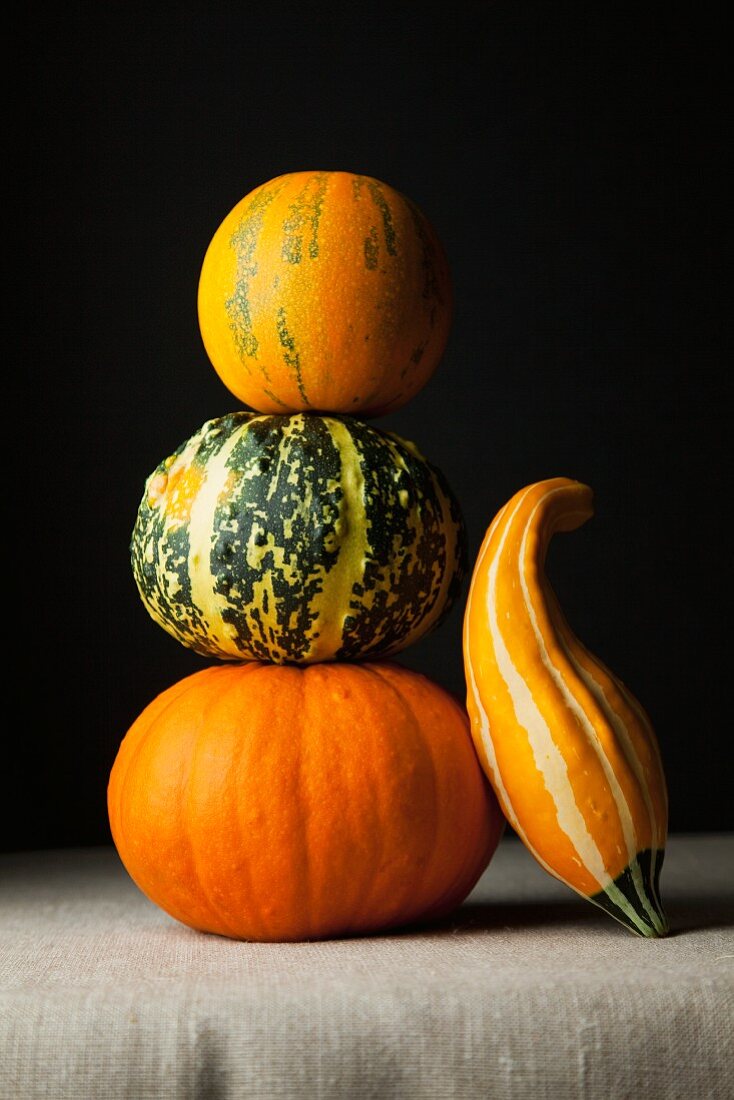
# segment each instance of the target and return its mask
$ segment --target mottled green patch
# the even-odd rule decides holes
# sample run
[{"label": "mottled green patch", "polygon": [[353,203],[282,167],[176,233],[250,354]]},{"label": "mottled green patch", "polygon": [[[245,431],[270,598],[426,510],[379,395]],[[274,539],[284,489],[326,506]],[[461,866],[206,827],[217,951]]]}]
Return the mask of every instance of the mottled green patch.
[{"label": "mottled green patch", "polygon": [[437,275],[439,259],[435,242],[430,234],[423,214],[414,202],[406,197],[405,201],[410,211],[416,234],[421,244],[421,265],[423,277],[422,297],[431,327],[435,326],[437,316],[445,305],[440,283]]},{"label": "mottled green patch", "polygon": [[301,373],[300,356],[295,344],[295,340],[288,330],[286,319],[285,309],[281,306],[276,313],[276,325],[279,341],[283,350],[283,358],[288,369],[294,372],[299,392],[304,402],[308,405],[310,403],[305,390]]},{"label": "mottled green patch", "polygon": [[415,366],[419,363],[425,353],[427,341],[423,341],[415,347],[410,356],[410,360]]},{"label": "mottled green patch", "polygon": [[386,249],[389,255],[393,256],[397,255],[397,239],[390,209],[381,187],[377,181],[368,180],[368,189],[373,202],[380,212]]},{"label": "mottled green patch", "polygon": [[373,270],[377,268],[379,252],[378,236],[376,227],[371,227],[369,235],[365,238],[364,243],[365,266],[369,270]]},{"label": "mottled green patch", "polygon": [[356,202],[360,200],[366,182],[366,178],[359,175],[354,175],[351,181],[352,185],[352,196],[354,201]]},{"label": "mottled green patch", "polygon": [[327,183],[327,173],[317,173],[309,177],[297,198],[289,206],[289,213],[282,225],[283,233],[282,257],[289,264],[300,264],[305,254],[313,261],[319,256],[319,246],[318,235]]},{"label": "mottled green patch", "polygon": [[283,401],[268,388],[263,386],[263,393],[277,404],[286,409],[287,407],[286,403]]},{"label": "mottled green patch", "polygon": [[182,644],[203,656],[221,656],[210,636],[210,625],[202,612],[194,603],[189,569],[190,529],[188,524],[169,525],[167,512],[149,501],[147,484],[159,475],[166,475],[173,462],[194,442],[196,448],[193,463],[203,468],[227,441],[234,425],[245,423],[255,414],[241,413],[205,423],[199,432],[179,446],[172,456],[159,464],[146,483],[146,491],[140,504],[130,543],[130,551],[133,576],[142,599],[153,619]]},{"label": "mottled green patch", "polygon": [[[236,586],[238,596],[223,613],[223,619],[234,628],[249,653],[259,659],[299,663],[308,657],[316,620],[314,605],[339,554],[335,529],[343,493],[340,483],[341,457],[322,418],[277,416],[259,417],[240,436],[227,462],[236,477],[232,500],[236,511],[233,519],[218,510],[215,516],[216,537],[212,549],[212,572],[217,593],[226,596]],[[264,549],[260,557],[248,556],[248,546],[252,541]],[[271,599],[266,589],[259,605],[264,576],[268,576]]]},{"label": "mottled green patch", "polygon": [[[376,656],[401,648],[408,638],[422,634],[422,624],[433,614],[447,570],[451,573],[450,599],[453,603],[466,571],[466,536],[460,509],[444,478],[424,459],[403,445],[398,437],[370,429],[358,421],[348,422],[360,459],[365,488],[364,499],[369,541],[361,583],[354,587],[344,631],[344,642],[337,656],[341,659]],[[447,529],[443,518],[442,499],[450,501],[451,527]],[[436,617],[435,626],[449,611],[448,603]]]},{"label": "mottled green patch", "polygon": [[[224,303],[235,346],[246,369],[251,373],[251,368],[247,360],[257,358],[259,342],[253,329],[250,305],[250,284],[257,272],[255,256],[258,241],[263,225],[265,213],[277,193],[277,188],[257,191],[243,213],[230,239],[230,245],[236,255],[236,268],[233,293]],[[260,368],[267,378],[267,368],[261,363]]]}]

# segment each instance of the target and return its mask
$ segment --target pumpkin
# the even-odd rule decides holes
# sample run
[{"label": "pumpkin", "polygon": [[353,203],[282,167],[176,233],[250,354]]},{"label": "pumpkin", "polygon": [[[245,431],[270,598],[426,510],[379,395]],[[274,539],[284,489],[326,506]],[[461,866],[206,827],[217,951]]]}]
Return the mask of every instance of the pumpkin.
[{"label": "pumpkin", "polygon": [[463,634],[468,711],[477,752],[509,823],[541,866],[635,933],[647,937],[663,936],[668,929],[658,892],[667,832],[667,789],[658,743],[647,713],[625,685],[575,637],[544,572],[547,547],[554,532],[575,530],[594,513],[591,487],[562,476],[534,482],[520,490],[500,509],[486,532],[470,579]]},{"label": "pumpkin", "polygon": [[109,775],[108,806],[112,837],[123,865],[142,892],[177,921],[201,931],[255,941],[296,941],[370,932],[447,915],[466,897],[494,853],[505,823],[473,749],[465,710],[451,694],[426,676],[390,662],[317,664],[303,668],[252,662],[208,667],[174,684],[147,705],[124,737]]},{"label": "pumpkin", "polygon": [[300,411],[341,412],[368,418],[393,412],[414,397],[431,377],[445,351],[453,312],[452,290],[446,254],[434,228],[412,200],[377,178],[343,171],[295,171],[264,182],[239,200],[218,226],[207,247],[200,272],[197,300],[199,327],[205,351],[222,382],[244,404],[261,413],[287,413]]},{"label": "pumpkin", "polygon": [[411,442],[352,418],[311,414],[262,415],[241,411],[207,421],[148,477],[131,536],[131,567],[140,596],[152,619],[181,643],[202,655],[225,660],[253,659],[295,663],[387,657],[414,643],[441,622],[456,599],[467,568],[466,534],[459,505],[441,472],[428,462]]}]

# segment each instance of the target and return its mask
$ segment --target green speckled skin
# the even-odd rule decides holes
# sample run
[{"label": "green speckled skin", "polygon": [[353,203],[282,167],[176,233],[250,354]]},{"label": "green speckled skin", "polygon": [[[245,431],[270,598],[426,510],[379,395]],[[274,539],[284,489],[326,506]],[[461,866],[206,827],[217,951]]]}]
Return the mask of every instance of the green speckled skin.
[{"label": "green speckled skin", "polygon": [[207,422],[148,477],[131,538],[131,563],[138,592],[152,618],[182,644],[203,655],[229,660],[256,659],[278,663],[371,659],[393,655],[418,640],[441,622],[459,594],[467,569],[466,535],[460,508],[443,475],[409,442],[348,416],[307,414],[268,415],[238,412]]}]

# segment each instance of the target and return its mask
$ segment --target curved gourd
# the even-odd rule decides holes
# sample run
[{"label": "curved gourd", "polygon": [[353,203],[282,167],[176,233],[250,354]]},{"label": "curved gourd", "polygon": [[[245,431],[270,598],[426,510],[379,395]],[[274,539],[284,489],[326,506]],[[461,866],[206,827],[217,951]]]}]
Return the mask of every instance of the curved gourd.
[{"label": "curved gourd", "polygon": [[508,821],[540,865],[637,934],[649,937],[664,936],[668,929],[658,892],[667,832],[667,788],[657,741],[647,714],[625,685],[577,639],[567,622],[543,570],[552,534],[577,528],[593,515],[592,490],[578,481],[560,477],[532,483],[515,494],[496,515],[484,537],[471,578],[464,620],[464,659],[468,707],[475,746]]}]

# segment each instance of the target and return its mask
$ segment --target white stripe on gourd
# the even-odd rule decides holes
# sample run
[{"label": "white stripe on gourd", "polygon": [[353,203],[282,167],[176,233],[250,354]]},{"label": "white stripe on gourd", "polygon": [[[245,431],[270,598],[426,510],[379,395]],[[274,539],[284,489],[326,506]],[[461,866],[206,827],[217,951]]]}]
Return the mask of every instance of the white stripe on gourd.
[{"label": "white stripe on gourd", "polygon": [[[344,490],[340,502],[337,523],[342,530],[351,529],[358,538],[348,554],[345,547],[330,570],[328,600],[324,591],[314,598],[313,605],[317,615],[315,620],[320,636],[312,641],[312,651],[317,661],[321,655],[327,658],[339,649],[353,587],[362,576],[369,540],[365,504],[365,485],[358,454],[353,436],[342,423],[335,419],[330,422],[330,431],[337,444],[341,460],[341,474],[340,483]],[[315,628],[309,633],[312,638]]]},{"label": "white stripe on gourd", "polygon": [[[209,635],[221,649],[228,650],[232,645],[236,633],[233,627],[222,620],[222,613],[228,603],[216,593],[215,580],[211,569],[212,533],[214,529],[214,517],[229,475],[227,463],[237,442],[236,436],[229,436],[214,456],[210,457],[205,466],[199,465],[203,481],[192,503],[189,518],[189,532],[190,538],[188,572],[191,589],[191,601],[204,617]],[[183,452],[180,462],[191,461],[191,456]],[[202,433],[197,433],[196,440],[201,441]]]},{"label": "white stripe on gourd", "polygon": [[[556,874],[533,846],[512,806],[512,802],[504,784],[498,762],[491,732],[489,716],[483,705],[475,676],[473,660],[466,658],[465,663],[465,670],[467,681],[469,709],[473,719],[473,731],[481,758],[505,816],[515,832],[542,867],[551,874]],[[485,537],[484,546],[477,561],[476,569],[480,571],[488,551],[491,538],[504,515],[505,506],[495,516]],[[469,587],[463,633],[465,652],[469,654],[468,629],[474,598],[473,587]]]}]

